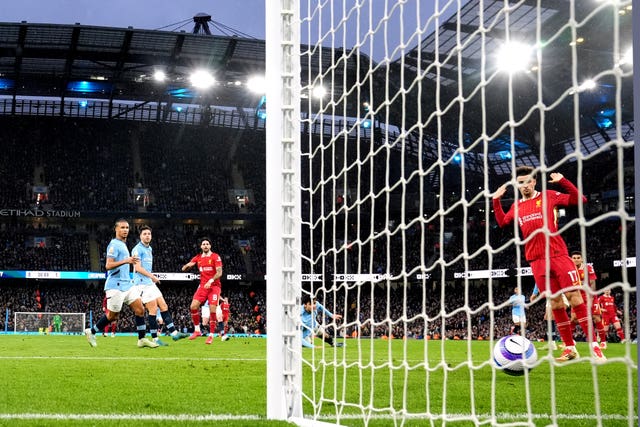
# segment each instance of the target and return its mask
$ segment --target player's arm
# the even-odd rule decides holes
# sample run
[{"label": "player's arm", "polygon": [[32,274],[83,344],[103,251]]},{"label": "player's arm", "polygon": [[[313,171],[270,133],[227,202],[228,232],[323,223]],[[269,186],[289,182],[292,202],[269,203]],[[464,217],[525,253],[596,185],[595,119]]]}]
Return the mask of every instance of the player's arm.
[{"label": "player's arm", "polygon": [[106,261],[105,266],[106,270],[112,270],[126,264],[131,264],[135,265],[135,263],[140,259],[134,256],[130,256],[120,261],[116,261],[115,258],[109,257],[106,258]]},{"label": "player's arm", "polygon": [[187,271],[185,270],[192,268],[195,264],[196,266],[196,262],[192,261],[190,261],[181,267],[181,271]]},{"label": "player's arm", "polygon": [[504,211],[501,202],[501,198],[506,192],[509,185],[507,182],[499,187],[493,195],[492,199],[494,215],[499,226],[503,227],[509,224],[513,221],[513,216],[512,207],[506,214]]},{"label": "player's arm", "polygon": [[531,295],[530,298],[530,302],[534,302],[538,297],[540,294],[539,287],[538,289],[537,284],[535,284]]},{"label": "player's arm", "polygon": [[556,183],[561,186],[563,190],[567,193],[567,198],[563,204],[570,205],[577,205],[582,198],[582,204],[587,203],[587,198],[583,195],[581,195],[579,191],[572,182],[567,179],[560,173],[550,173],[550,183]]},{"label": "player's arm", "polygon": [[316,303],[318,309],[319,308],[321,311],[332,319],[335,320],[340,320],[342,319],[342,315],[338,314],[334,314],[332,313],[321,304],[320,303]]},{"label": "player's arm", "polygon": [[207,289],[209,289],[215,281],[219,279],[222,275],[222,268],[223,267],[219,266],[217,268],[216,266],[216,271],[215,275],[204,284],[204,288]]},{"label": "player's arm", "polygon": [[150,272],[148,271],[143,267],[141,262],[140,261],[135,264],[134,265],[134,270],[135,272],[147,277],[151,279],[156,284],[160,282],[158,278]]}]

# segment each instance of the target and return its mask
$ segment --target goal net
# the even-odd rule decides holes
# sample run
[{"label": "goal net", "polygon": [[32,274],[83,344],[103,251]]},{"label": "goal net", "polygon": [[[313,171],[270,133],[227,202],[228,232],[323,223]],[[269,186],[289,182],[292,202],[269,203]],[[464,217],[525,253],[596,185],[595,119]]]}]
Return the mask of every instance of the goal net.
[{"label": "goal net", "polygon": [[[631,0],[491,1],[354,0],[310,2],[267,2],[267,121],[268,417],[354,425],[634,425],[637,420],[637,392],[633,87]],[[564,351],[552,349],[557,327],[545,315],[545,298],[531,299],[535,284],[525,248],[542,233],[545,259],[550,260],[551,242],[558,236],[596,272],[595,284],[582,277],[589,315],[596,322],[593,299],[609,293],[614,297],[600,330],[571,326],[579,358],[562,363],[556,360]],[[518,166],[531,166],[537,174],[536,188],[545,207],[556,191],[567,193],[555,174],[560,172],[583,196],[543,218],[543,227],[531,237],[521,234],[517,221],[500,228],[496,221],[493,200],[502,184],[509,184],[500,201],[505,211],[520,198],[515,171]],[[519,377],[507,376],[493,361],[493,348],[501,338],[519,329],[537,348],[537,361]],[[305,296],[311,297],[315,323],[308,347],[300,344],[309,327],[302,323]],[[526,318],[514,323],[510,298],[514,293],[524,295]],[[607,361],[597,360],[590,340],[597,333]],[[548,269],[542,288],[550,288],[556,279]]]},{"label": "goal net", "polygon": [[44,312],[14,312],[14,332],[19,333],[38,333],[45,334],[54,333],[77,334],[83,333],[86,323],[86,313],[66,313]]}]

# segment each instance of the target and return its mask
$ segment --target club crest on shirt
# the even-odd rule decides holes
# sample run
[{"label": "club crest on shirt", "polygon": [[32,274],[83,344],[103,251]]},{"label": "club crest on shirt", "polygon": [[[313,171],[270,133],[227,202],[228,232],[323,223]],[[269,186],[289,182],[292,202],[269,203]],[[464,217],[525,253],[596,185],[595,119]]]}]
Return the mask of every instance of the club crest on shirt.
[{"label": "club crest on shirt", "polygon": [[542,201],[541,200],[537,200],[536,203],[536,208],[540,208],[542,203]]}]

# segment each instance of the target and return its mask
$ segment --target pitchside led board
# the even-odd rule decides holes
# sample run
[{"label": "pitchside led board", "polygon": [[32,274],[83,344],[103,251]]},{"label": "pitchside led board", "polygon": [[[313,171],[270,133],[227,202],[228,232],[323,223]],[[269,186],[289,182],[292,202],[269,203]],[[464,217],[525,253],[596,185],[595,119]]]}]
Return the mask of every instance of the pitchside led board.
[{"label": "pitchside led board", "polygon": [[[1,270],[0,279],[29,279],[52,280],[105,280],[105,273],[100,272],[54,271]],[[466,278],[472,280],[477,279],[500,278],[519,276],[532,276],[530,266],[514,269],[476,270],[454,273],[454,279],[462,279]],[[379,282],[387,280],[388,276],[384,274],[333,274],[333,280],[339,282]],[[190,281],[199,279],[199,274],[185,273],[154,273],[160,280],[169,281]],[[242,281],[266,279],[266,277],[258,278],[251,278],[244,274],[226,274],[224,280],[229,281]],[[613,267],[623,267],[632,268],[636,267],[636,258],[632,257],[624,260],[614,260]],[[301,282],[323,282],[323,274],[301,274]],[[415,274],[415,280],[429,279],[431,275],[427,273]]]}]

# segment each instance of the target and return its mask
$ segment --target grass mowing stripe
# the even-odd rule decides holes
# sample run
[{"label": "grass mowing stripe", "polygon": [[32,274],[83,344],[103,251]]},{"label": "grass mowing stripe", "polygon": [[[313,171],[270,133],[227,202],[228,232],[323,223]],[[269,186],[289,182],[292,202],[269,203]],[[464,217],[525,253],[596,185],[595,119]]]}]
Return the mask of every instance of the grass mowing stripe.
[{"label": "grass mowing stripe", "polygon": [[[256,415],[213,414],[209,415],[177,414],[62,414],[44,414],[32,413],[10,414],[0,414],[0,419],[33,419],[56,420],[72,419],[79,420],[155,420],[178,421],[219,421],[242,420],[261,420],[266,418]],[[552,414],[498,413],[493,417],[489,414],[476,414],[475,418],[479,420],[488,420],[494,418],[500,420],[520,420],[529,418],[536,419],[552,419]],[[617,414],[609,414],[603,415],[599,418],[592,414],[556,414],[556,419],[567,420],[585,420],[589,421],[600,419],[604,421],[611,420],[627,420],[628,416]],[[432,414],[431,419],[442,420],[462,420],[471,418],[469,414],[446,414],[446,416]],[[391,415],[373,414],[366,418],[385,420],[395,418]],[[423,415],[406,414],[405,418],[419,420],[428,418]],[[347,414],[340,417],[342,419],[360,419],[361,415]],[[319,420],[335,420],[335,417],[319,416]]]},{"label": "grass mowing stripe", "polygon": [[0,414],[0,419],[15,419],[24,420],[31,419],[54,420],[135,420],[143,421],[150,420],[175,421],[222,421],[245,420],[260,420],[266,418],[255,415],[246,415],[218,414],[204,415],[182,414],[85,414],[47,414],[28,413],[24,414]]},{"label": "grass mowing stripe", "polygon": [[[88,356],[0,356],[0,360],[83,360],[93,360],[116,361],[123,361],[127,360],[132,361],[147,361],[151,359],[148,357],[128,357],[94,356],[96,357]],[[266,358],[239,358],[235,357],[231,358],[221,357],[194,357],[183,356],[179,357],[155,357],[151,360],[164,361],[174,361],[178,360],[182,361],[186,360],[205,361],[255,361],[262,362],[266,361]]]},{"label": "grass mowing stripe", "polygon": [[[637,358],[627,345],[610,345],[607,351],[609,363],[593,366],[589,357],[587,344],[579,344],[579,350],[586,356],[573,363],[556,366],[544,360],[525,377],[511,377],[491,367],[491,347],[489,343],[399,341],[375,341],[365,350],[352,341],[337,352],[330,348],[303,350],[303,392],[318,404],[314,407],[303,398],[304,415],[318,414],[320,420],[337,420],[350,427],[389,427],[404,417],[404,427],[422,427],[430,421],[460,427],[505,423],[540,427],[555,424],[565,427],[626,427],[637,420],[636,396],[626,397],[627,389],[637,391]],[[0,336],[0,362],[6,375],[0,375],[0,427],[77,426],[115,427],[135,423],[141,427],[160,427],[166,423],[187,427],[224,424],[233,427],[281,426],[266,418],[266,342],[262,340],[233,340],[207,347],[201,342],[181,341],[161,349],[138,349],[128,337],[102,340],[97,348],[90,348],[83,337],[13,336]],[[209,390],[216,390],[222,398],[207,400],[198,399]],[[531,414],[527,413],[527,401],[531,401]],[[552,404],[551,390],[558,394]]]}]

